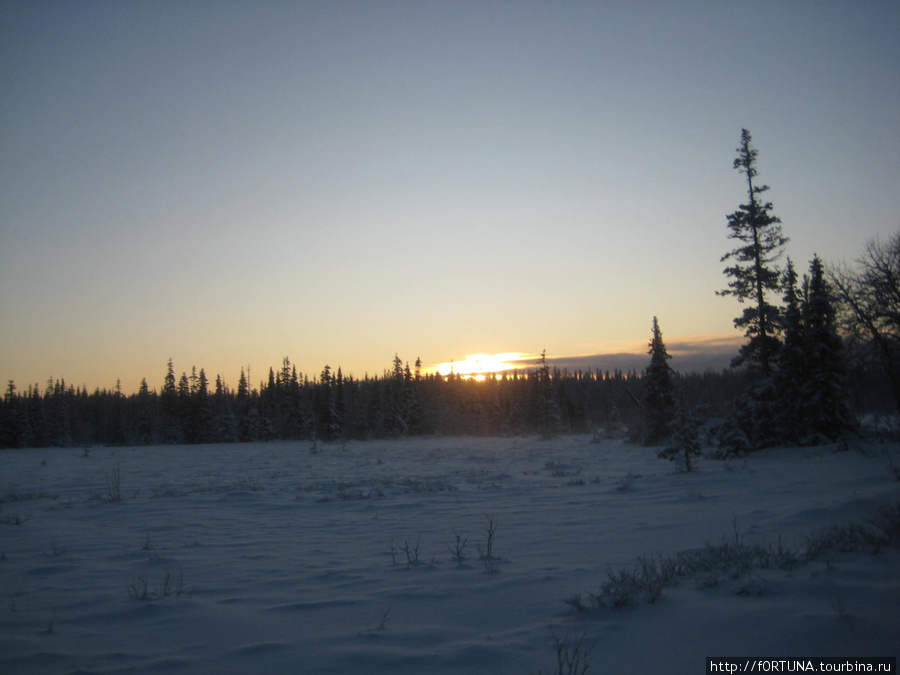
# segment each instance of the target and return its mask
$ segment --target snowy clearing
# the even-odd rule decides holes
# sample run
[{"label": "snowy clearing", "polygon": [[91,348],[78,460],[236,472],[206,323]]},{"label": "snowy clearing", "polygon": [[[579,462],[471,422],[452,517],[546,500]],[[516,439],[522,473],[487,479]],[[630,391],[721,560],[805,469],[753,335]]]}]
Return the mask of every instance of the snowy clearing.
[{"label": "snowy clearing", "polygon": [[[779,449],[727,461],[701,460],[698,472],[680,475],[652,449],[612,440],[593,444],[587,436],[552,439],[432,438],[312,446],[306,443],[72,449],[8,450],[0,452],[0,667],[3,673],[451,673],[518,674],[557,671],[553,634],[581,636],[592,646],[590,673],[703,673],[707,656],[898,656],[900,638],[900,549],[889,547],[879,553],[829,551],[806,561],[807,537],[833,524],[867,521],[877,506],[900,501],[900,484],[888,468],[900,458],[896,446],[871,444],[842,453],[831,448]],[[652,605],[640,597],[621,610],[590,604],[610,571],[633,570],[638,557],[674,556],[729,542],[778,546],[797,552],[796,564],[744,570],[712,570],[674,577]],[[575,610],[579,596],[587,611]]]}]

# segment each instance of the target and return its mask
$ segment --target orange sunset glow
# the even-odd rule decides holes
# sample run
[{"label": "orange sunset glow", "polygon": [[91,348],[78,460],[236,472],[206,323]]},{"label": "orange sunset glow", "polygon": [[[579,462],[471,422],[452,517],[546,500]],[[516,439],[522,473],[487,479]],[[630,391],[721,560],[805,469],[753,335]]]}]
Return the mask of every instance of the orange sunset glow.
[{"label": "orange sunset glow", "polygon": [[474,379],[482,382],[488,375],[521,368],[530,364],[534,357],[526,353],[516,352],[488,354],[473,354],[467,355],[465,361],[453,361],[437,364],[433,370],[444,377],[452,373],[461,376],[465,379]]}]

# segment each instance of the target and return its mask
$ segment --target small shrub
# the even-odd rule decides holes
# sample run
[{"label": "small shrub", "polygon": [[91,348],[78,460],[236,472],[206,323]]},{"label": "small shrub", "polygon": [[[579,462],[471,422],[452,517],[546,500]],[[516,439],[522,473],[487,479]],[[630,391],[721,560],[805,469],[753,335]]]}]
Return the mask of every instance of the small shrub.
[{"label": "small shrub", "polygon": [[478,550],[479,558],[488,572],[494,573],[498,571],[503,560],[503,556],[497,554],[495,549],[497,532],[500,528],[500,520],[493,514],[483,514],[487,520],[485,528],[485,541],[484,548],[480,542],[476,544]]},{"label": "small shrub", "polygon": [[[681,571],[677,558],[659,556],[655,559],[641,555],[632,569],[622,569],[617,572],[607,570],[607,580],[601,584],[598,594],[590,596],[596,606],[620,609],[634,605],[640,600],[653,604],[658,600],[664,588]],[[571,601],[566,602],[571,605]]]},{"label": "small shrub", "polygon": [[832,550],[830,539],[825,536],[823,531],[805,536],[805,552],[804,556],[807,561],[815,560],[826,551]]},{"label": "small shrub", "polygon": [[588,607],[585,603],[582,594],[577,593],[572,596],[564,601],[567,604],[580,613],[588,611]]},{"label": "small shrub", "polygon": [[499,572],[502,561],[502,557],[497,556],[489,558],[485,558],[483,561],[484,569],[488,572],[493,574],[494,573]]},{"label": "small shrub", "polygon": [[883,505],[876,508],[873,514],[868,521],[884,539],[887,544],[893,546],[900,546],[900,502],[890,505]]},{"label": "small shrub", "polygon": [[380,617],[378,625],[376,630],[382,631],[386,630],[388,620],[392,609],[392,605],[390,605],[382,611]]},{"label": "small shrub", "polygon": [[52,557],[61,557],[66,555],[67,549],[61,546],[55,538],[51,538],[50,546],[51,552]]},{"label": "small shrub", "polygon": [[179,597],[185,592],[183,570],[180,570],[177,578],[173,577],[168,567],[166,567],[161,585],[157,589],[157,595],[164,597],[174,596]]},{"label": "small shrub", "polygon": [[407,564],[407,568],[419,565],[420,543],[420,539],[418,536],[414,546],[411,546],[407,539],[404,543],[404,548],[402,549],[406,556]]},{"label": "small shrub", "polygon": [[555,671],[540,670],[534,675],[584,675],[589,669],[593,650],[596,646],[595,642],[587,643],[588,630],[573,636],[569,631],[561,639],[551,628],[551,635],[555,644],[557,663]]},{"label": "small shrub", "polygon": [[52,493],[32,491],[33,492],[8,492],[0,501],[0,509],[3,503],[23,501],[31,501],[45,499],[52,500],[56,500],[60,497],[58,493]]},{"label": "small shrub", "polygon": [[692,472],[697,460],[702,454],[699,436],[699,421],[691,415],[682,395],[677,405],[672,445],[658,453],[659,457],[675,462],[680,472]]},{"label": "small shrub", "polygon": [[148,531],[146,536],[139,549],[143,551],[151,552],[155,551],[155,547],[152,541],[150,536],[150,532]]},{"label": "small shrub", "polygon": [[494,547],[496,538],[496,534],[501,524],[494,514],[483,514],[487,520],[486,528],[485,532],[486,536],[486,548],[481,553],[481,557],[486,560],[490,560],[495,558]]},{"label": "small shrub", "polygon": [[15,525],[20,525],[27,521],[29,518],[18,513],[4,513],[0,508],[0,523],[3,523]]},{"label": "small shrub", "polygon": [[814,560],[823,553],[830,552],[850,553],[855,552],[867,552],[875,554],[882,552],[890,541],[883,531],[879,531],[877,527],[869,528],[857,523],[834,525],[807,536],[805,556],[806,560]]},{"label": "small shrub", "polygon": [[900,482],[900,461],[891,459],[888,465],[888,472],[895,482]]},{"label": "small shrub", "polygon": [[630,470],[624,477],[620,479],[616,487],[617,491],[627,491],[632,487],[636,480],[642,478],[642,474],[636,474]]},{"label": "small shrub", "polygon": [[[601,583],[598,593],[588,595],[595,606],[619,609],[633,605],[640,599],[652,604],[659,598],[665,586],[677,577],[699,574],[707,575],[696,584],[699,590],[718,586],[720,575],[724,574],[733,579],[745,579],[735,592],[747,596],[762,595],[764,591],[759,581],[749,577],[752,570],[774,568],[790,570],[825,554],[828,570],[834,567],[833,552],[863,552],[878,554],[889,546],[900,546],[900,502],[878,507],[865,523],[834,525],[807,536],[803,551],[785,545],[780,536],[776,545],[745,544],[735,518],[733,540],[722,539],[719,545],[708,544],[701,551],[680,553],[674,556],[658,556],[655,560],[641,555],[633,569],[607,570],[607,580]],[[579,594],[564,601],[579,612],[587,610]],[[814,570],[813,579],[819,573]]]},{"label": "small shrub", "polygon": [[[662,567],[655,561],[643,556],[638,558],[639,571],[638,580],[640,590],[643,594],[645,600],[650,604],[654,604],[661,594],[664,587],[671,579],[674,574],[674,566],[668,566]],[[671,576],[668,576],[666,570],[671,570]]]},{"label": "small shrub", "polygon": [[797,551],[783,544],[782,538],[779,535],[777,545],[773,550],[775,566],[782,570],[788,570],[796,568],[799,564],[799,557]]},{"label": "small shrub", "polygon": [[466,558],[465,551],[468,539],[468,537],[464,537],[453,527],[453,533],[455,537],[455,543],[447,547],[450,552],[452,557],[458,565],[462,565]]},{"label": "small shrub", "polygon": [[163,578],[158,586],[151,592],[149,583],[147,577],[143,576],[134,577],[126,587],[129,597],[138,600],[147,600],[154,596],[159,597],[180,597],[191,590],[184,586],[184,579],[183,570],[179,570],[177,578],[173,575],[168,567],[166,567]]},{"label": "small shrub", "polygon": [[118,502],[124,500],[121,484],[121,476],[120,463],[116,462],[112,467],[110,471],[105,473],[106,492],[102,501],[113,502]]},{"label": "small shrub", "polygon": [[132,599],[143,600],[147,600],[149,593],[149,588],[147,580],[145,577],[136,577],[127,586],[128,594]]},{"label": "small shrub", "polygon": [[615,572],[609,568],[607,572],[608,579],[601,584],[598,594],[590,596],[596,606],[620,609],[630,606],[634,603],[634,597],[638,585],[633,572],[625,569]]},{"label": "small shrub", "polygon": [[365,631],[362,631],[358,634],[372,638],[377,638],[381,632],[387,631],[387,624],[393,607],[389,605],[380,612],[374,623],[370,622]]}]

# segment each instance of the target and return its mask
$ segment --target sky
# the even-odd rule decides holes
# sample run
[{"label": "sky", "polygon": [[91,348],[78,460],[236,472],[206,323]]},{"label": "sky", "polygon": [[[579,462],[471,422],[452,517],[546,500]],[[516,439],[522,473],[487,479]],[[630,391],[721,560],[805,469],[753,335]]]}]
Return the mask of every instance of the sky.
[{"label": "sky", "polygon": [[727,285],[720,259],[731,247],[724,218],[746,199],[744,178],[732,168],[742,128],[749,129],[759,153],[758,170],[790,241],[786,252],[802,270],[816,253],[827,262],[853,261],[869,238],[888,236],[900,228],[900,3],[888,0],[502,2],[498,1],[320,2],[1,0],[0,5],[0,379],[43,386],[50,377],[78,386],[136,390],[142,377],[158,389],[170,357],[178,374],[195,366],[235,387],[243,366],[257,383],[286,356],[310,377],[327,365],[358,377],[381,374],[395,358],[432,365],[476,354],[521,353],[591,364],[597,354],[645,353],[656,315],[676,368],[681,354],[741,339],[732,322],[742,309],[735,299],[715,295]]}]

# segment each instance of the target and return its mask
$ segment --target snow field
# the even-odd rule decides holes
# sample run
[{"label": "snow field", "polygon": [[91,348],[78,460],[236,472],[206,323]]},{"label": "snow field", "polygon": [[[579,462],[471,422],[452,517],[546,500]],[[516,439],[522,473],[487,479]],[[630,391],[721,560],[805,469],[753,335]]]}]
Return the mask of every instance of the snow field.
[{"label": "snow field", "polygon": [[[553,636],[583,634],[594,647],[590,673],[703,672],[706,656],[896,656],[900,637],[900,553],[830,553],[788,569],[754,569],[744,574],[713,573],[674,578],[654,604],[576,612],[565,600],[597,592],[609,570],[632,569],[639,556],[675,555],[733,539],[804,549],[805,536],[836,523],[864,520],[878,504],[897,503],[900,486],[887,469],[895,448],[875,444],[860,451],[781,449],[731,461],[701,460],[699,472],[679,474],[651,448],[568,436],[544,442],[536,439],[434,438],[324,445],[297,443],[2,451],[0,459],[0,671],[12,673],[135,672],[246,673],[501,673],[556,672]],[[491,521],[494,525],[492,558],[483,559]],[[462,563],[456,562],[457,532],[465,544]]]}]

